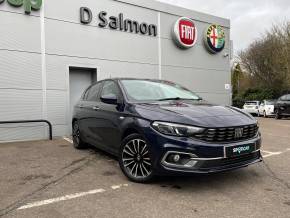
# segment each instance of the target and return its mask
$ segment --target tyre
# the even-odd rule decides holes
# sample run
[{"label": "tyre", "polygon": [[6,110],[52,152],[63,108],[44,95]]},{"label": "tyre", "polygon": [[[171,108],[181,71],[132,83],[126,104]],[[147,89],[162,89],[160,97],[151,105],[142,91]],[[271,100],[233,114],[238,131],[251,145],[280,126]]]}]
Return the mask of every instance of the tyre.
[{"label": "tyre", "polygon": [[77,121],[76,120],[73,124],[72,131],[73,144],[76,149],[83,149],[87,147],[86,143],[84,143],[81,137],[79,126]]},{"label": "tyre", "polygon": [[131,134],[123,140],[120,148],[119,157],[119,164],[122,171],[131,181],[139,183],[146,183],[151,181],[154,177],[150,148],[148,144],[142,135],[138,134]]},{"label": "tyre", "polygon": [[275,119],[278,119],[276,120],[281,119],[281,114],[280,116],[279,110],[275,110]]},{"label": "tyre", "polygon": [[263,111],[263,117],[266,118],[267,118],[267,116],[266,111]]}]

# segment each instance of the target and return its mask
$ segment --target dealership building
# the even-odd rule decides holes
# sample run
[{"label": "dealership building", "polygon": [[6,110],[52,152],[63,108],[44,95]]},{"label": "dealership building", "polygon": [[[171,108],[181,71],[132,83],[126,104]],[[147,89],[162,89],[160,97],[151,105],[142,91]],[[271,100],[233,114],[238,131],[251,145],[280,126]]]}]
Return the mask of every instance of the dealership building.
[{"label": "dealership building", "polygon": [[[221,104],[231,104],[231,83],[230,64],[232,53],[230,38],[230,20],[150,0],[17,0],[0,0],[0,121],[26,120],[45,119],[52,123],[54,137],[70,135],[72,108],[86,87],[96,81],[108,78],[119,77],[126,77],[160,79],[172,81],[185,86],[210,102]],[[42,123],[24,123],[20,124],[0,124],[0,141],[10,141],[40,139],[48,138],[48,127]]]}]

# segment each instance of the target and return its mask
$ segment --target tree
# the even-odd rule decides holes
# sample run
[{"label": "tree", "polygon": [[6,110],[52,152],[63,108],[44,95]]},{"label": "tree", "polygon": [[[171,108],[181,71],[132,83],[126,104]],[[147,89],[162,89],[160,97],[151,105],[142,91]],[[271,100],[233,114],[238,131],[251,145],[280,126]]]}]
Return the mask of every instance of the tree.
[{"label": "tree", "polygon": [[279,25],[275,25],[259,39],[253,42],[248,48],[243,51],[239,52],[239,60],[241,69],[244,71],[250,81],[248,88],[264,89],[273,90],[274,95],[278,95],[290,89],[290,22]]}]

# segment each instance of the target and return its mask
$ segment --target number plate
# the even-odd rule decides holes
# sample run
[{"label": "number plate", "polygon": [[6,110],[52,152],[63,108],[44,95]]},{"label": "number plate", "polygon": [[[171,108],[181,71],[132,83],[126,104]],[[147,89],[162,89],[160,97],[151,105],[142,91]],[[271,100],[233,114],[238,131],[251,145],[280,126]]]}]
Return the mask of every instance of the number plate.
[{"label": "number plate", "polygon": [[255,151],[255,144],[247,144],[245,145],[241,145],[225,147],[226,158],[227,157],[235,157],[251,153]]}]

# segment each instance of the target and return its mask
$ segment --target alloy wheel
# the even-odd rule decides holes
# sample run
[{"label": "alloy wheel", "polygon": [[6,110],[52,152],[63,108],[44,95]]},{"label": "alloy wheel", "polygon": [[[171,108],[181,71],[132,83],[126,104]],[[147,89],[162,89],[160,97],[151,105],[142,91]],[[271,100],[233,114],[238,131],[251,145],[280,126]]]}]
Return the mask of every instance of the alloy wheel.
[{"label": "alloy wheel", "polygon": [[126,143],[127,144],[123,147],[122,154],[122,161],[124,168],[129,175],[134,178],[139,179],[145,179],[150,176],[151,176],[152,172],[152,166],[150,157],[149,152],[149,148],[147,144],[144,140],[140,139],[133,139]]},{"label": "alloy wheel", "polygon": [[73,140],[76,145],[79,145],[80,143],[80,132],[78,124],[75,122],[73,126],[73,129],[72,134]]}]

